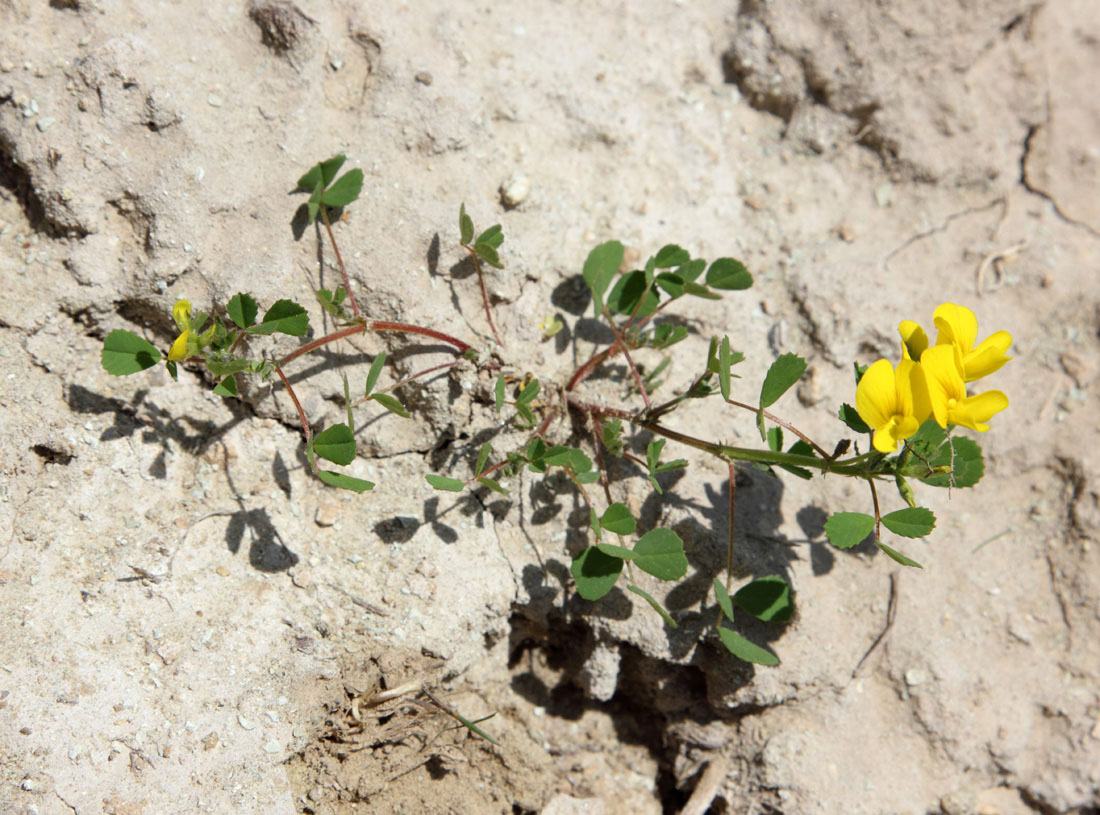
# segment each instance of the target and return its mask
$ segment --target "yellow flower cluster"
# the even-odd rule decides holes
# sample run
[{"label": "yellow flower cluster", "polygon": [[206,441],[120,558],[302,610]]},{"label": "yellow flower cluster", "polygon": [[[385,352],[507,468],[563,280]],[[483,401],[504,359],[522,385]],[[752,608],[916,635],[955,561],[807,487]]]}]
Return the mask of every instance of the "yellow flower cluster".
[{"label": "yellow flower cluster", "polygon": [[997,331],[978,345],[978,321],[973,311],[952,303],[944,303],[935,309],[934,320],[938,333],[936,344],[930,347],[925,331],[914,321],[903,321],[900,325],[903,358],[896,368],[886,359],[879,359],[867,369],[857,387],[856,408],[861,418],[874,431],[873,444],[876,450],[886,453],[896,451],[899,442],[915,434],[923,422],[931,416],[942,427],[957,425],[984,432],[991,417],[1009,405],[1004,392],[994,390],[972,395],[967,394],[966,385],[998,370],[1010,359],[1005,353],[1013,340],[1007,331]]},{"label": "yellow flower cluster", "polygon": [[[172,311],[173,319],[181,333],[174,341],[168,353],[168,360],[174,362],[187,359],[200,353],[202,348],[210,342],[215,336],[216,325],[212,323],[200,336],[192,326],[191,305],[188,300],[178,300],[175,304]],[[206,318],[200,317],[200,322]]]}]

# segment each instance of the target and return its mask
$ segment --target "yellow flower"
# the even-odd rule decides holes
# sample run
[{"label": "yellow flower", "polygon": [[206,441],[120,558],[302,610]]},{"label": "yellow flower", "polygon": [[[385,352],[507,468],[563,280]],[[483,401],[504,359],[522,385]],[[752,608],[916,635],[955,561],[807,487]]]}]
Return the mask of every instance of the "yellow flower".
[{"label": "yellow flower", "polygon": [[874,430],[873,445],[879,452],[888,453],[895,451],[900,441],[914,435],[931,412],[928,390],[924,375],[919,365],[910,359],[901,360],[896,369],[887,359],[880,359],[868,368],[857,386],[856,409],[863,421]]},{"label": "yellow flower", "polygon": [[997,331],[975,347],[978,333],[978,321],[974,313],[968,308],[951,303],[944,303],[935,309],[934,322],[938,329],[937,346],[948,345],[954,347],[963,382],[972,382],[996,371],[1011,359],[1004,354],[1012,343],[1012,336],[1006,331]]},{"label": "yellow flower", "polygon": [[996,413],[1008,407],[1008,399],[1003,392],[994,390],[968,397],[959,361],[960,353],[955,345],[939,344],[924,352],[921,358],[920,365],[924,372],[931,402],[932,414],[939,426],[957,425],[983,432],[989,429],[988,421]]},{"label": "yellow flower", "polygon": [[188,345],[191,334],[191,303],[186,300],[178,300],[175,304],[172,311],[173,319],[181,332],[171,346],[168,356],[168,361],[179,361],[185,359],[188,355]]},{"label": "yellow flower", "polygon": [[906,320],[899,324],[898,329],[902,339],[902,346],[903,358],[919,361],[921,355],[928,346],[928,338],[922,327],[914,321]]}]

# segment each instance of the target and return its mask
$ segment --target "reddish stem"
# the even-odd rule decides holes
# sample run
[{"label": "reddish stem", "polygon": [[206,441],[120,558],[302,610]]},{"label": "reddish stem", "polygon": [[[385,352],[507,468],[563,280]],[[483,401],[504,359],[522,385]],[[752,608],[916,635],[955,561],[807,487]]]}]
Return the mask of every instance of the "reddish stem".
[{"label": "reddish stem", "polygon": [[484,280],[477,253],[473,248],[465,244],[462,244],[470,254],[473,260],[478,279],[484,307],[488,323],[494,337],[499,345],[503,348],[504,344],[499,335],[493,321],[487,291]]},{"label": "reddish stem", "polygon": [[467,343],[443,333],[417,325],[375,320],[368,320],[352,326],[347,327],[312,341],[300,347],[286,356],[280,364],[285,365],[301,356],[329,343],[368,331],[393,331],[417,334],[439,340],[454,346],[460,353],[464,353],[472,348]]},{"label": "reddish stem", "polygon": [[[282,368],[276,363],[275,370],[279,377],[282,381],[298,413],[305,434],[307,449],[311,442],[312,432],[305,413],[289,381],[283,372]],[[313,469],[314,473],[318,472],[314,461]]]},{"label": "reddish stem", "polygon": [[355,317],[359,317],[360,313],[353,293],[351,289],[347,272],[336,242],[327,214],[326,207],[322,204],[320,208],[320,212],[326,229],[336,258],[343,277],[345,290],[346,291]]}]

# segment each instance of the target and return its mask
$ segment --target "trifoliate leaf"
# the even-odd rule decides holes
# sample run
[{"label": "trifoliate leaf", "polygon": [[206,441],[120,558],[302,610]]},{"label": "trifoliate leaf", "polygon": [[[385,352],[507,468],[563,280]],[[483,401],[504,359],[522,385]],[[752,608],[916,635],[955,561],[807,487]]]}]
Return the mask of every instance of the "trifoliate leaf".
[{"label": "trifoliate leaf", "polygon": [[348,425],[341,423],[331,426],[313,438],[313,449],[317,455],[339,465],[348,465],[355,459],[356,447],[352,430]]},{"label": "trifoliate leaf", "polygon": [[921,564],[911,559],[899,552],[884,544],[880,541],[876,541],[876,546],[892,559],[902,565],[917,568],[923,568]]},{"label": "trifoliate leaf", "polygon": [[360,493],[373,489],[375,485],[373,482],[357,478],[340,473],[329,471],[321,470],[316,474],[323,482],[332,486]]},{"label": "trifoliate leaf", "polygon": [[672,530],[665,528],[656,528],[645,534],[634,547],[634,561],[640,569],[662,580],[678,580],[686,574],[688,563],[685,555],[681,538]]},{"label": "trifoliate leaf", "polygon": [[626,586],[628,590],[642,597],[664,620],[670,627],[674,628],[678,627],[675,621],[664,607],[653,597],[636,585],[631,583]]},{"label": "trifoliate leaf", "polygon": [[246,329],[247,333],[269,335],[278,332],[294,336],[302,336],[307,333],[309,326],[309,316],[303,307],[292,301],[286,299],[277,301],[266,312],[261,322]]},{"label": "trifoliate leaf", "polygon": [[361,169],[353,169],[345,174],[323,192],[320,203],[330,207],[345,207],[359,197],[363,184],[363,173]]},{"label": "trifoliate leaf", "polygon": [[618,240],[612,240],[599,245],[590,252],[585,262],[582,275],[592,294],[597,319],[601,316],[604,303],[604,296],[610,283],[622,262],[624,254],[624,247]]},{"label": "trifoliate leaf", "polygon": [[245,293],[239,293],[228,301],[226,308],[228,315],[239,328],[248,328],[254,323],[258,312],[258,306],[255,300],[249,295]]},{"label": "trifoliate leaf", "polygon": [[128,375],[150,368],[162,359],[162,354],[149,342],[128,331],[117,329],[110,332],[104,340],[101,356],[101,364],[108,373],[118,376]]},{"label": "trifoliate leaf", "polygon": [[237,382],[234,375],[230,375],[226,377],[215,387],[213,392],[217,395],[225,397],[230,397],[237,396],[238,392]]},{"label": "trifoliate leaf", "polygon": [[761,390],[760,407],[765,408],[775,403],[789,388],[795,384],[805,371],[807,366],[806,360],[793,353],[785,353],[776,359],[770,367],[765,377]]},{"label": "trifoliate leaf", "polygon": [[612,503],[601,517],[600,522],[603,528],[620,535],[632,535],[636,528],[636,521],[624,503]]},{"label": "trifoliate leaf", "polygon": [[729,290],[742,290],[751,287],[753,282],[752,276],[741,262],[731,258],[719,258],[713,262],[707,271],[705,284],[716,289]]},{"label": "trifoliate leaf", "polygon": [[578,593],[585,599],[591,601],[597,600],[604,596],[612,589],[622,570],[623,560],[603,553],[595,547],[588,547],[572,560],[571,571],[575,581]]},{"label": "trifoliate leaf", "polygon": [[464,490],[466,485],[463,481],[456,479],[435,474],[426,474],[425,479],[433,488],[441,490],[456,492],[460,492]]},{"label": "trifoliate leaf", "polygon": [[847,549],[860,543],[868,537],[874,530],[875,522],[873,517],[864,513],[850,512],[833,513],[826,521],[824,529],[827,537],[831,544],[841,549]]},{"label": "trifoliate leaf", "polygon": [[931,510],[921,507],[915,507],[898,510],[881,517],[882,524],[893,533],[903,537],[912,538],[918,538],[923,537],[931,533],[935,526],[935,516]]},{"label": "trifoliate leaf", "polygon": [[739,589],[732,598],[738,606],[762,621],[784,622],[790,619],[793,611],[788,583],[781,577],[772,575],[756,579]]},{"label": "trifoliate leaf", "polygon": [[769,651],[756,645],[741,635],[727,628],[719,628],[718,632],[723,645],[735,656],[747,662],[769,666],[778,665],[778,658]]}]

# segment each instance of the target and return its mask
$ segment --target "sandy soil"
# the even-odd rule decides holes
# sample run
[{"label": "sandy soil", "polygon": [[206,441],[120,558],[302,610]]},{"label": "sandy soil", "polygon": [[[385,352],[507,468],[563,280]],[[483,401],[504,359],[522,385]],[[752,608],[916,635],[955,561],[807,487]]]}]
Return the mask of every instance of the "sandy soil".
[{"label": "sandy soil", "polygon": [[[665,2],[128,4],[111,0],[0,0],[0,696],[0,813],[23,813],[666,813],[927,813],[1088,813],[1100,806],[1100,435],[1097,376],[1100,371],[1100,23],[1091,0]],[[363,497],[324,488],[304,471],[302,438],[285,391],[255,386],[241,403],[220,399],[196,371],[111,378],[99,365],[102,336],[123,327],[168,347],[177,297],[205,308],[245,289],[263,303],[293,296],[323,322],[311,289],[337,281],[318,233],[293,234],[294,182],[311,163],[340,151],[368,177],[363,195],[336,230],[361,302],[372,316],[422,322],[489,348],[477,286],[456,242],[459,203],[482,225],[503,223],[505,270],[489,280],[509,366],[558,382],[596,347],[576,278],[591,246],[616,237],[645,257],[672,241],[703,257],[738,256],[754,271],[756,287],[695,308],[667,389],[689,382],[710,336],[727,334],[747,356],[738,385],[751,401],[772,358],[791,350],[811,361],[810,381],[776,407],[814,437],[841,439],[835,406],[852,399],[851,362],[897,355],[896,325],[950,301],[971,305],[986,332],[1012,331],[1014,361],[995,377],[1013,403],[983,438],[987,476],[976,489],[920,492],[941,520],[934,535],[907,548],[925,569],[908,571],[870,550],[832,551],[821,535],[825,512],[867,509],[864,492],[836,479],[775,479],[747,470],[738,491],[738,574],[778,571],[792,582],[800,613],[787,627],[751,630],[781,657],[779,667],[753,669],[694,639],[726,538],[724,471],[700,457],[660,503],[623,480],[625,499],[684,536],[692,568],[686,586],[666,600],[685,624],[674,632],[620,591],[593,605],[576,598],[566,572],[583,508],[564,484],[524,475],[507,502],[434,493],[424,472],[458,471],[498,423],[474,374],[442,376],[407,393],[417,418],[369,417],[353,472],[379,484]],[[437,348],[369,338],[302,369],[294,382],[315,422],[341,420],[341,368],[361,382],[364,358],[387,349],[401,374],[447,358]],[[419,682],[471,717],[485,715],[500,747],[471,738],[427,705],[365,706],[375,691]],[[751,442],[753,418],[712,409],[686,414],[684,424]],[[519,206],[505,208],[499,189],[520,174],[531,184]],[[567,323],[558,339],[542,342],[539,321],[555,313]]]}]

